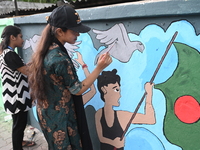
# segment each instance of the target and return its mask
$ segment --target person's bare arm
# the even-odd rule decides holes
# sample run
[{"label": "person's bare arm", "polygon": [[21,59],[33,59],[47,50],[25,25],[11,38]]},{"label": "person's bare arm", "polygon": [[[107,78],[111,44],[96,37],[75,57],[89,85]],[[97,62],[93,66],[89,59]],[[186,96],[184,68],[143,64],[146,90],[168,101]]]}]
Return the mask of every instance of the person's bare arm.
[{"label": "person's bare arm", "polygon": [[[93,99],[92,98],[96,93],[96,89],[93,83],[90,87],[90,90],[86,93],[84,93],[83,97],[82,95],[83,99],[83,104],[86,104],[89,100]],[[85,76],[87,77],[91,74],[90,73],[87,67],[86,67],[84,68],[83,68]]]},{"label": "person's bare arm", "polygon": [[[82,95],[83,100],[83,104],[86,104],[89,100],[93,99],[92,98],[96,93],[96,89],[94,85],[95,84],[92,84],[89,89],[91,89]],[[77,59],[74,59],[82,66],[83,72],[84,70],[85,77],[88,77],[90,73],[88,68],[84,61],[83,62],[82,54],[80,52],[76,52],[77,56]]]},{"label": "person's bare arm", "polygon": [[82,81],[82,89],[75,95],[80,95],[85,92],[88,88],[90,88],[93,83],[97,78],[101,71],[105,68],[112,62],[112,58],[110,57],[109,53],[105,53],[107,54],[102,54],[99,58],[96,68],[95,67],[94,71],[90,72],[92,73],[87,76],[89,77],[86,77],[86,79]]},{"label": "person's bare arm", "polygon": [[19,72],[23,73],[23,74],[28,76],[29,74],[28,66],[26,65],[24,66],[23,66],[17,69]]}]

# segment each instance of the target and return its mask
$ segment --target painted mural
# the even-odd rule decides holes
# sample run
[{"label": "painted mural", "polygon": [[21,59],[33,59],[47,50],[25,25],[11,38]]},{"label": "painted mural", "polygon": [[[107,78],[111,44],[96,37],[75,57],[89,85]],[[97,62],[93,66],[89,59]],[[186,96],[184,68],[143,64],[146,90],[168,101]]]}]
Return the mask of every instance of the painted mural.
[{"label": "painted mural", "polygon": [[[173,21],[166,30],[155,24],[149,24],[140,31],[139,35],[134,34],[134,31],[128,32],[125,25],[122,22],[104,30],[92,29],[96,39],[101,43],[101,47],[95,48],[93,41],[89,33],[80,35],[77,42],[73,45],[67,44],[65,46],[76,67],[78,76],[82,80],[93,70],[100,54],[105,52],[109,52],[113,59],[113,63],[103,71],[94,84],[83,96],[90,133],[95,150],[191,150],[200,150],[199,140],[200,136],[199,125],[200,109],[199,105],[200,99],[200,68],[199,70],[200,59],[199,55],[200,49],[200,37],[196,34],[195,29],[191,23],[186,20]],[[23,49],[32,48],[33,52],[40,35],[33,35],[31,39],[26,40]],[[86,63],[89,69],[84,72],[80,66]],[[34,107],[35,118],[36,113]]]}]

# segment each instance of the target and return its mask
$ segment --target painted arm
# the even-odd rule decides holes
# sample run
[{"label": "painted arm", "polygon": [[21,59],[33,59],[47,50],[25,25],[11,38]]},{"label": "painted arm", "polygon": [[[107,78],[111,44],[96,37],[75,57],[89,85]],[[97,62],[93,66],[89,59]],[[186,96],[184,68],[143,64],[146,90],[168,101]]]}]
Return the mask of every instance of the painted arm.
[{"label": "painted arm", "polygon": [[[153,87],[154,84],[150,84],[148,81],[145,85],[145,91],[147,92],[146,96],[146,100],[144,110],[144,114],[140,113],[137,113],[135,117],[131,123],[134,124],[155,124],[156,122],[155,113],[152,103]],[[121,125],[124,130],[126,126],[133,114],[133,113],[125,111],[117,111],[117,114],[119,119],[120,125]],[[124,117],[125,116],[127,117]]]},{"label": "painted arm", "polygon": [[155,113],[152,103],[153,87],[154,84],[152,83],[151,85],[150,82],[148,82],[144,85],[146,86],[144,87],[147,94],[146,95],[146,100],[144,110],[144,114],[138,113],[133,120],[132,123],[147,124],[155,124],[156,120],[155,117]]},{"label": "painted arm", "polygon": [[[90,87],[90,90],[85,93],[84,92],[83,99],[83,104],[86,104],[90,99],[91,101],[92,97],[96,94],[96,89],[93,83]],[[85,64],[82,58],[82,56],[79,52],[75,52],[77,53],[77,57],[76,61],[82,66]],[[83,70],[86,77],[88,77],[90,73],[88,69],[88,67],[84,67]]]},{"label": "painted arm", "polygon": [[142,115],[144,120],[147,120],[142,122],[144,123],[149,124],[155,124],[156,122],[155,115],[155,111],[152,104],[153,88],[153,84],[154,86],[153,82],[152,84],[149,82],[148,81],[145,85],[145,90],[147,94],[146,95],[145,111],[145,114]]}]

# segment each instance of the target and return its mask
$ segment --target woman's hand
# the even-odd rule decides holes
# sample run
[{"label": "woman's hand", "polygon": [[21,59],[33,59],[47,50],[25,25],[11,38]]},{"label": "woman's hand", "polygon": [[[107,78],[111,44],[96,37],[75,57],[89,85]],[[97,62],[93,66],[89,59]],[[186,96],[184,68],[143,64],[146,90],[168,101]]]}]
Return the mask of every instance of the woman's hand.
[{"label": "woman's hand", "polygon": [[83,60],[82,56],[80,52],[76,52],[77,56],[77,59],[75,59],[81,66],[85,64]]},{"label": "woman's hand", "polygon": [[105,53],[101,55],[100,56],[97,63],[97,67],[101,69],[102,70],[107,67],[107,66],[111,64],[112,60],[112,58],[111,58],[109,53],[107,53],[109,52]]},{"label": "woman's hand", "polygon": [[107,67],[112,61],[112,58],[111,58],[109,53],[107,53],[100,55],[100,56],[97,63],[97,67],[93,70],[91,74],[88,75],[86,79],[82,81],[82,87],[80,91],[75,95],[78,95],[83,94],[94,82],[97,78],[103,69]]}]

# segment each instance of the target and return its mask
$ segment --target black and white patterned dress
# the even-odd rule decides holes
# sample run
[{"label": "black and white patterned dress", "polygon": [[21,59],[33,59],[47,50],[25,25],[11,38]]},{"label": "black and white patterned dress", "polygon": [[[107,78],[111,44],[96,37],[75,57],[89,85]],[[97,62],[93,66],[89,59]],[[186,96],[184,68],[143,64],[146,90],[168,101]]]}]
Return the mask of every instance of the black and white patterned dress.
[{"label": "black and white patterned dress", "polygon": [[0,70],[2,81],[2,91],[4,106],[6,113],[11,114],[15,114],[19,112],[20,111],[28,111],[32,106],[32,101],[30,96],[28,84],[27,80],[27,76],[16,70],[24,65],[24,63],[17,53],[12,50],[6,48],[0,56]]}]

